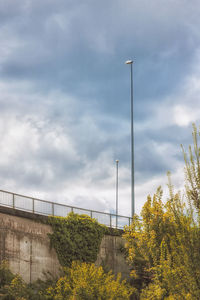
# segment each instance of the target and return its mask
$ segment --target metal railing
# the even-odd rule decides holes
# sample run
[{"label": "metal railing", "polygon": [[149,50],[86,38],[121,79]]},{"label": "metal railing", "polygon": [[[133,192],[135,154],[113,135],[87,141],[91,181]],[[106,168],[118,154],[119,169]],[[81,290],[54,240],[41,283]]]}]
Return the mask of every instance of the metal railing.
[{"label": "metal railing", "polygon": [[98,222],[107,226],[113,228],[123,229],[125,225],[130,225],[132,218],[130,217],[124,216],[92,210],[80,208],[72,206],[57,203],[39,199],[10,192],[2,190],[0,190],[0,206],[4,206],[13,208],[19,210],[47,216],[61,216],[65,217],[71,212],[79,214],[85,214],[90,216],[91,218],[95,218]]}]

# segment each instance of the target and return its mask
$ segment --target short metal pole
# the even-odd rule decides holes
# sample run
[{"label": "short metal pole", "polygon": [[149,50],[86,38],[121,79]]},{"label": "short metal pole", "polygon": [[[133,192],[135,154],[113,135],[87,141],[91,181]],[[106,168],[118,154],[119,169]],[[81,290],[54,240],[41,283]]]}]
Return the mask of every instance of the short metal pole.
[{"label": "short metal pole", "polygon": [[118,170],[119,160],[116,160],[116,229],[118,225]]}]

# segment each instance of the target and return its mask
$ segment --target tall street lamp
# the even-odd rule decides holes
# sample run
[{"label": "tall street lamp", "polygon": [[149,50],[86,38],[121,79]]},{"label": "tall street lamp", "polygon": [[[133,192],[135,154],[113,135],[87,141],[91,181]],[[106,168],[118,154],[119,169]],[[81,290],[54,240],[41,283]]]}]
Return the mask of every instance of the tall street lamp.
[{"label": "tall street lamp", "polygon": [[119,160],[116,160],[116,229],[118,225],[118,170]]},{"label": "tall street lamp", "polygon": [[133,62],[132,60],[128,60],[124,63],[130,65],[130,77],[131,83],[130,81],[131,87],[131,208],[132,216],[134,216],[135,212],[135,204],[134,187],[134,130],[133,113],[133,73],[132,68]]}]

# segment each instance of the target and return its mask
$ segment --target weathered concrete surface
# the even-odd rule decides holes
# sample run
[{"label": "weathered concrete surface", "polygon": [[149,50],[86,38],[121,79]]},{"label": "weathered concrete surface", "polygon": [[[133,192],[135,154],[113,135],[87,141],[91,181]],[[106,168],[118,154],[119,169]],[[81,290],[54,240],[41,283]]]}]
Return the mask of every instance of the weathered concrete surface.
[{"label": "weathered concrete surface", "polygon": [[0,213],[0,261],[5,260],[9,261],[9,267],[13,273],[19,273],[23,278],[27,282],[33,282],[39,278],[44,279],[45,277],[44,272],[50,272],[54,277],[58,274],[60,266],[57,257],[55,250],[50,248],[49,238],[48,238],[47,234],[51,232],[51,227],[47,225],[36,222],[30,219],[23,218],[2,213]]},{"label": "weathered concrete surface", "polygon": [[[60,265],[55,250],[50,248],[50,242],[47,234],[52,232],[51,226],[38,222],[38,219],[45,220],[46,217],[41,216],[8,208],[0,207],[0,261],[7,260],[10,268],[13,273],[19,273],[26,282],[33,282],[39,278],[44,279],[45,277],[44,272],[50,272],[53,276],[57,276],[59,273]],[[114,273],[121,272],[124,278],[128,277],[129,269],[126,263],[123,255],[121,249],[123,245],[123,241],[121,237],[117,236],[106,236],[102,240],[98,257],[95,265],[103,265],[108,270],[112,269]]]},{"label": "weathered concrete surface", "polygon": [[111,270],[116,274],[120,272],[122,276],[123,279],[128,278],[130,273],[130,269],[124,257],[123,250],[123,249],[125,242],[122,238],[123,237],[117,236],[105,235],[102,240],[99,253],[97,258],[96,265],[101,265],[107,270]]}]

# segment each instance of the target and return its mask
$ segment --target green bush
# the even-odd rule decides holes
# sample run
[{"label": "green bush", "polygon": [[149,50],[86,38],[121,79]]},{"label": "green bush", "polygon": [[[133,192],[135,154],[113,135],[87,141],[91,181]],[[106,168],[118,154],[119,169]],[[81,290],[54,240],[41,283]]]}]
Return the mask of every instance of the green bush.
[{"label": "green bush", "polygon": [[53,233],[49,235],[51,244],[55,249],[57,253],[59,261],[62,266],[71,266],[72,261],[76,261],[92,263],[96,261],[100,245],[102,238],[106,231],[106,227],[104,225],[100,225],[95,219],[93,219],[86,215],[80,215],[71,213],[66,217],[49,217],[49,223],[52,227]]},{"label": "green bush", "polygon": [[14,276],[11,271],[10,271],[8,267],[8,263],[5,261],[3,261],[0,265],[0,290],[6,285],[11,282],[14,277]]}]

